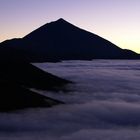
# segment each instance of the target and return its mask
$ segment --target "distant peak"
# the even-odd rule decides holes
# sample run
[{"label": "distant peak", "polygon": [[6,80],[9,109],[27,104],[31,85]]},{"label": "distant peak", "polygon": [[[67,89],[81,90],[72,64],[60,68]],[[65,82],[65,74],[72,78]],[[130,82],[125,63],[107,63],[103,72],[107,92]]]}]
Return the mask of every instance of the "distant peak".
[{"label": "distant peak", "polygon": [[65,22],[67,21],[62,18],[60,18],[56,21],[60,21],[63,22],[61,21]]},{"label": "distant peak", "polygon": [[72,25],[70,22],[62,18],[57,19],[59,20],[54,21],[54,23],[62,25]]},{"label": "distant peak", "polygon": [[70,23],[62,18],[59,19],[54,22],[59,23],[64,23],[62,24],[66,23]]}]

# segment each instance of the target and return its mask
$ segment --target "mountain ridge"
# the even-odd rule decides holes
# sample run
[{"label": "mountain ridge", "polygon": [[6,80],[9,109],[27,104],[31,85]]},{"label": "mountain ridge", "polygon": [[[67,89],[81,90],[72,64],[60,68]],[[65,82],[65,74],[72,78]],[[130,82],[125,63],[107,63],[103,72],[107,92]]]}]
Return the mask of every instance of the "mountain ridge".
[{"label": "mountain ridge", "polygon": [[58,20],[45,24],[37,29],[28,34],[22,38],[18,39],[10,40],[0,43],[0,46],[7,47],[8,49],[11,45],[11,47],[17,50],[23,51],[26,56],[23,57],[25,57],[27,61],[34,62],[43,62],[52,61],[71,60],[75,60],[79,59],[82,60],[103,59],[140,59],[140,55],[130,50],[124,49],[122,49],[116,45],[100,36],[80,28],[68,22],[62,18],[58,19]]}]

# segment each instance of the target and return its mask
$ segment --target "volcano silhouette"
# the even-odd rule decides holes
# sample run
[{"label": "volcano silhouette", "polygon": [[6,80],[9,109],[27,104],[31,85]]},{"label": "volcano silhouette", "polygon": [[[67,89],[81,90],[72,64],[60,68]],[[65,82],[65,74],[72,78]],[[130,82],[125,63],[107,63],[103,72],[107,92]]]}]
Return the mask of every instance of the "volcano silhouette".
[{"label": "volcano silhouette", "polygon": [[5,41],[0,44],[1,49],[0,52],[0,57],[2,60],[4,55],[4,59],[15,58],[17,62],[17,55],[19,59],[24,59],[29,62],[43,62],[50,61],[71,60],[81,60],[102,59],[140,59],[140,55],[130,50],[122,49],[117,46],[109,41],[97,35],[84,30],[77,27],[68,22],[61,18],[61,19],[58,20],[44,25],[20,39],[16,39]]}]

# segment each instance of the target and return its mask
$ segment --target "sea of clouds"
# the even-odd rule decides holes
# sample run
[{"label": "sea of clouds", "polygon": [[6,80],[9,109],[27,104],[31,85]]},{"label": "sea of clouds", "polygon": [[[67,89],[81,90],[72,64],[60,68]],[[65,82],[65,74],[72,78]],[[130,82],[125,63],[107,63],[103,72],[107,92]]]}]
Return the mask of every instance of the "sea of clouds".
[{"label": "sea of clouds", "polygon": [[47,63],[33,64],[42,69],[69,80],[73,81],[75,84],[69,84],[66,88],[70,92],[65,92],[61,91],[56,93],[54,92],[38,91],[42,94],[64,101],[67,104],[51,107],[53,108],[44,108],[30,109],[14,112],[9,114],[7,113],[0,113],[0,140],[59,140],[133,140],[140,140],[140,61],[132,60],[94,60],[92,61],[65,61],[57,63]]}]

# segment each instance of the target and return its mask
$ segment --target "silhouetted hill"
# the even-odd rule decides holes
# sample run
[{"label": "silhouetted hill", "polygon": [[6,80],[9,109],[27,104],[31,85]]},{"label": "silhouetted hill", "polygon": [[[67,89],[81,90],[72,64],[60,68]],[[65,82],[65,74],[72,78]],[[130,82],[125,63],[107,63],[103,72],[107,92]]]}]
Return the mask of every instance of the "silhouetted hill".
[{"label": "silhouetted hill", "polygon": [[50,98],[39,94],[35,92],[29,90],[22,86],[8,82],[2,81],[0,79],[0,112],[12,111],[14,110],[27,108],[36,107],[50,107],[54,105],[60,104],[64,103],[63,102],[53,99]]},{"label": "silhouetted hill", "polygon": [[112,43],[95,34],[86,31],[75,26],[68,22],[63,19],[60,19],[54,22],[48,23],[27,35],[24,38],[20,39],[16,39],[9,41],[2,42],[0,46],[9,48],[9,47],[13,48],[21,54],[20,56],[24,56],[25,61],[36,62],[42,61],[40,62],[49,61],[70,60],[80,59],[83,60],[89,59],[87,60],[94,59],[140,59],[140,55],[132,51],[128,50],[124,50]]},{"label": "silhouetted hill", "polygon": [[49,73],[45,72],[40,69],[36,67],[31,64],[20,62],[16,63],[11,62],[9,63],[0,63],[0,81],[8,81],[9,83],[13,83],[29,88],[41,89],[46,90],[62,90],[64,89],[64,85],[70,83],[70,81],[60,78]]},{"label": "silhouetted hill", "polygon": [[9,111],[26,108],[35,107],[50,107],[57,104],[64,103],[63,102],[52,99],[29,90],[31,88],[45,90],[52,90],[54,91],[65,90],[65,85],[72,82],[67,80],[60,78],[49,73],[45,72],[31,64],[27,63],[23,61],[17,61],[17,62],[9,60],[8,62],[6,61],[0,61],[0,112],[3,111]]}]

